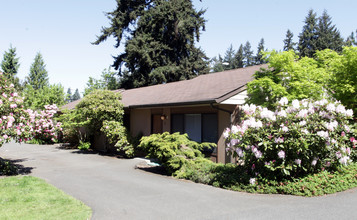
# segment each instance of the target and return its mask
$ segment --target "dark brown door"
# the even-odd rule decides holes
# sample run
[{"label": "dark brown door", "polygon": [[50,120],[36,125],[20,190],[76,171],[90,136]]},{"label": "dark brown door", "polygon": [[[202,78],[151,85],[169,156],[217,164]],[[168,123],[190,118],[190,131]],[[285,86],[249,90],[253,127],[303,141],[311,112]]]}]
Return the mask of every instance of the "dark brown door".
[{"label": "dark brown door", "polygon": [[163,129],[163,121],[161,119],[161,115],[152,115],[152,132],[153,134],[162,133]]}]

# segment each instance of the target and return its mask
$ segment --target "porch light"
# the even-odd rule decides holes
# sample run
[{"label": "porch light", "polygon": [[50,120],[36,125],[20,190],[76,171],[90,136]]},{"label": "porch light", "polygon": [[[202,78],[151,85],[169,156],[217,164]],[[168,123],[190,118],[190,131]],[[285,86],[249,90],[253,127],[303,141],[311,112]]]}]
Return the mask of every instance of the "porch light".
[{"label": "porch light", "polygon": [[164,113],[162,116],[161,114],[161,118],[160,116],[161,120],[165,120],[168,119],[168,115],[167,117]]}]

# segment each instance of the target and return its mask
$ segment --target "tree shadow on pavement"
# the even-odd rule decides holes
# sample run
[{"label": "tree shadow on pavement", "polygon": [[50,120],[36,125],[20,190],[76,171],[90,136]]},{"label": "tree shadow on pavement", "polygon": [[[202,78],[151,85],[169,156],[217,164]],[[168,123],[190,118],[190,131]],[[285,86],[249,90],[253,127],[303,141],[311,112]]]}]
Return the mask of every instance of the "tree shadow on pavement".
[{"label": "tree shadow on pavement", "polygon": [[19,163],[26,161],[28,159],[18,159],[14,160],[4,159],[0,157],[0,176],[4,176],[21,175],[26,175],[31,173],[33,168],[34,167],[26,167]]}]

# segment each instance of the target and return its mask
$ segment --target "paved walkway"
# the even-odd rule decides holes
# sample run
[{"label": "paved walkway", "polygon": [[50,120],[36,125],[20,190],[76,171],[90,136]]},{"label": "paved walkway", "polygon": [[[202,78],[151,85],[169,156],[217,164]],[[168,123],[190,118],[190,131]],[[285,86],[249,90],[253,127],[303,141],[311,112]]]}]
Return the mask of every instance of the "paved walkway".
[{"label": "paved walkway", "polygon": [[75,150],[66,150],[60,149],[55,146],[44,146],[9,143],[0,148],[0,156],[7,159],[21,160],[20,164],[31,169],[30,175],[42,178],[71,195],[81,200],[93,209],[93,218],[102,220],[109,219],[357,219],[357,189],[350,190],[345,192],[321,197],[307,198],[293,196],[252,194],[229,191],[209,186],[171,178],[135,169],[135,165],[141,161],[137,159],[122,159],[94,154],[82,154]]}]

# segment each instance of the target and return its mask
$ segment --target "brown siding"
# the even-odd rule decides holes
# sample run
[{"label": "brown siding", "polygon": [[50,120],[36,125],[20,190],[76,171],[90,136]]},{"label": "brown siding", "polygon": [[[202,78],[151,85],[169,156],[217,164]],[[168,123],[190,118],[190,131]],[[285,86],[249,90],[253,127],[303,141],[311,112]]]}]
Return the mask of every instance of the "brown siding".
[{"label": "brown siding", "polygon": [[145,136],[146,136],[150,135],[151,131],[151,113],[150,109],[132,109],[130,112],[130,126],[132,135],[136,136],[137,135],[141,133]]}]

